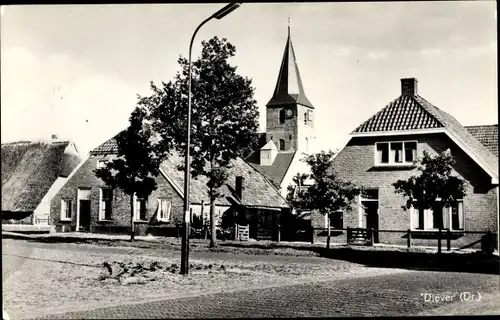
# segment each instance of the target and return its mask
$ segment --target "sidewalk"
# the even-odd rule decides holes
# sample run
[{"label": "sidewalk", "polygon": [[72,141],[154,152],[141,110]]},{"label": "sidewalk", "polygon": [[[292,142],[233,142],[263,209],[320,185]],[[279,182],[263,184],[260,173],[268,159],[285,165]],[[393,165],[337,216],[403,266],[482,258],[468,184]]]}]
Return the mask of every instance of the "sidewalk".
[{"label": "sidewalk", "polygon": [[[59,240],[65,241],[72,240],[98,240],[121,241],[126,241],[130,240],[130,235],[117,235],[97,234],[91,233],[69,232],[59,233],[37,234],[26,234],[6,231],[2,231],[2,237],[5,238],[19,239],[48,240],[56,241]],[[146,241],[150,241],[157,242],[162,238],[151,236],[135,236],[135,240]]]},{"label": "sidewalk", "polygon": [[[36,240],[54,242],[66,242],[109,241],[124,241],[129,242],[131,235],[120,235],[74,232],[68,232],[41,234],[25,234],[13,232],[2,231],[2,238]],[[254,241],[248,242],[230,241],[220,241],[228,246],[231,246],[251,249],[252,248],[266,249],[291,248],[326,248],[326,243],[315,242],[314,244],[307,242],[290,242]],[[351,248],[355,250],[366,251],[393,251],[408,252],[407,247],[402,245],[376,244],[373,246],[350,246],[340,243],[331,243],[331,248]],[[181,238],[165,237],[158,237],[149,235],[147,236],[135,236],[135,241],[143,241],[151,243],[158,243],[167,242],[173,245],[180,245]],[[437,247],[413,246],[410,251],[421,253],[437,253]],[[479,251],[476,249],[462,249],[452,248],[450,252],[445,249],[441,250],[445,254],[455,253],[456,254],[469,254]],[[192,243],[203,242],[201,239],[191,239]],[[493,255],[498,256],[498,251],[494,251]]]}]

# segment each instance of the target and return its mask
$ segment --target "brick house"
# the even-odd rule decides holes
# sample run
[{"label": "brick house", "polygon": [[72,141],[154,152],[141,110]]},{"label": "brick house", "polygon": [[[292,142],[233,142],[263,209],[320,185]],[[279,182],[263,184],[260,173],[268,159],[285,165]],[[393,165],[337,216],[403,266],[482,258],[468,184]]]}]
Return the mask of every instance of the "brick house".
[{"label": "brick house", "polygon": [[30,230],[27,225],[47,225],[50,211],[50,200],[64,183],[71,172],[81,160],[79,153],[73,142],[64,140],[59,140],[54,135],[51,140],[29,141],[21,141],[1,144],[2,172],[2,224],[10,224],[3,229],[17,230],[13,225],[22,225],[26,227],[18,230]]},{"label": "brick house", "polygon": [[[379,112],[364,122],[350,134],[350,140],[334,159],[333,168],[342,178],[352,181],[365,188],[365,193],[358,198],[351,211],[336,214],[331,228],[374,228],[382,231],[375,233],[374,242],[394,244],[406,244],[406,234],[383,232],[383,230],[412,230],[412,243],[423,245],[436,245],[438,222],[437,215],[442,215],[445,229],[451,229],[453,246],[460,247],[471,243],[479,239],[480,235],[464,234],[464,231],[498,231],[498,125],[464,127],[452,116],[428,102],[417,93],[417,80],[413,78],[401,80],[402,94]],[[406,179],[418,172],[413,161],[422,156],[424,150],[434,154],[439,153],[449,149],[456,162],[452,172],[466,181],[468,195],[451,208],[445,208],[440,211],[427,210],[423,213],[413,209],[402,210],[406,198],[396,193],[392,184],[400,179]],[[312,218],[314,227],[324,228],[326,223],[325,217],[315,213]],[[345,243],[347,235],[343,232],[337,232],[332,240]]]},{"label": "brick house", "polygon": [[[80,231],[88,231],[98,233],[130,233],[130,197],[119,190],[110,190],[101,179],[96,177],[94,170],[116,156],[117,146],[115,138],[111,138],[90,152],[86,159],[72,172],[64,185],[52,200],[50,220],[53,230],[57,232]],[[254,238],[274,237],[276,229],[272,223],[276,222],[282,212],[287,212],[289,207],[287,203],[274,186],[260,173],[239,157],[233,161],[227,183],[220,189],[224,196],[216,201],[216,213],[219,217],[228,210],[250,225],[250,236]],[[177,168],[184,163],[183,158],[173,153],[160,166],[160,175],[156,178],[157,188],[147,199],[133,198],[134,218],[137,235],[148,234],[174,236],[177,231],[176,225],[183,221],[183,195],[184,173]],[[191,214],[207,220],[210,208],[206,177],[191,179],[190,206]]]},{"label": "brick house", "polygon": [[276,86],[272,96],[266,106],[266,131],[259,134],[258,143],[246,159],[249,164],[268,178],[280,191],[282,196],[286,196],[287,188],[292,182],[293,177],[299,172],[308,172],[309,168],[301,159],[313,149],[315,138],[314,118],[315,108],[306,96],[299,70],[290,34],[290,27],[288,27],[288,36],[278,74]]}]

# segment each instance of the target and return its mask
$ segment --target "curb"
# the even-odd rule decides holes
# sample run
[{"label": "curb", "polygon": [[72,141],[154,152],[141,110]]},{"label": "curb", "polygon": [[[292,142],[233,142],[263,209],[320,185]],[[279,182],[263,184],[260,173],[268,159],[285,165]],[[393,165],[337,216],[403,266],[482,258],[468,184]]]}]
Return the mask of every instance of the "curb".
[{"label": "curb", "polygon": [[16,314],[16,319],[36,319],[59,314],[85,312],[100,309],[124,306],[137,305],[162,301],[183,299],[209,295],[233,293],[262,289],[277,288],[318,283],[323,282],[378,276],[383,276],[393,274],[415,272],[417,271],[400,269],[380,268],[381,270],[369,273],[351,274],[348,273],[336,276],[326,276],[313,280],[291,280],[287,283],[257,284],[231,289],[208,292],[190,292],[178,294],[165,295],[161,296],[157,294],[148,296],[144,296],[140,299],[102,302],[89,304],[80,304],[68,305],[60,307],[29,311],[25,312],[20,312]]},{"label": "curb", "polygon": [[39,239],[39,237],[37,236],[27,234],[12,232],[6,231],[2,231],[2,238],[11,239]]}]

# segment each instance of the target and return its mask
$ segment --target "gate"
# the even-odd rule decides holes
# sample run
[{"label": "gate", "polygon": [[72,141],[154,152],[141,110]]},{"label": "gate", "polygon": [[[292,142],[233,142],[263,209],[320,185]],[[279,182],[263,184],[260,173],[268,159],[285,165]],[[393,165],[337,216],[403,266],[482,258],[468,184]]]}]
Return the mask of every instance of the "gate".
[{"label": "gate", "polygon": [[373,229],[355,228],[347,228],[347,241],[348,245],[367,245],[372,246],[374,241],[373,240],[374,233]]}]

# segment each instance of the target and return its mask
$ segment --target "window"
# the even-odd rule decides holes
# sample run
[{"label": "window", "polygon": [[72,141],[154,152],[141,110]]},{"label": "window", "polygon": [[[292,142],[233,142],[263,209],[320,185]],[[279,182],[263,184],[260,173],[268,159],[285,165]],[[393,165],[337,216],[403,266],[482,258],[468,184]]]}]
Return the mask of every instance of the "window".
[{"label": "window", "polygon": [[102,220],[111,220],[112,206],[113,191],[109,188],[101,188],[100,197],[99,219]]},{"label": "window", "polygon": [[308,113],[306,113],[308,112],[304,113],[304,124],[306,124],[307,126],[308,122]]},{"label": "window", "polygon": [[307,113],[307,120],[310,122],[314,121],[313,120],[313,112],[312,110],[308,110]]},{"label": "window", "polygon": [[160,221],[170,221],[171,202],[166,200],[167,199],[158,199],[158,214],[157,219]]},{"label": "window", "polygon": [[411,162],[416,161],[417,155],[416,156],[417,147],[417,143],[415,142],[405,142],[404,145],[405,150],[404,148],[405,155],[404,153],[405,161],[406,162]]},{"label": "window", "polygon": [[147,204],[147,200],[143,198],[135,196],[134,207],[134,212],[135,220],[138,221],[144,221],[146,220]]},{"label": "window", "polygon": [[283,139],[279,139],[279,150],[285,150],[285,140]]},{"label": "window", "polygon": [[375,160],[377,165],[392,164],[392,165],[405,164],[409,164],[413,163],[416,159],[417,151],[417,143],[414,141],[407,141],[405,142],[390,142],[376,143],[376,149]]},{"label": "window", "polygon": [[[463,206],[463,200],[458,200],[455,204],[450,207],[443,207],[438,204],[434,209],[426,210],[419,210],[416,208],[412,208],[411,213],[412,217],[411,218],[412,229],[423,230],[437,230],[440,226],[442,229],[459,230],[463,230],[464,213]],[[441,223],[441,216],[442,218],[442,226]]]},{"label": "window", "polygon": [[403,143],[399,142],[397,143],[392,143],[390,144],[391,148],[391,153],[390,157],[393,161],[395,163],[402,163],[403,161]]},{"label": "window", "polygon": [[[330,214],[330,228],[333,229],[343,229],[343,212],[341,211],[337,211],[339,212],[334,212]],[[328,216],[329,215],[325,214],[325,228],[328,228]]]},{"label": "window", "polygon": [[98,160],[97,163],[97,169],[103,168],[107,166],[106,165],[108,161],[106,160]]},{"label": "window", "polygon": [[285,109],[281,109],[283,110],[280,110],[279,115],[279,120],[280,124],[286,123],[285,122],[285,118],[286,114]]},{"label": "window", "polygon": [[61,200],[61,210],[60,219],[63,220],[71,220],[72,202],[71,200]]}]

